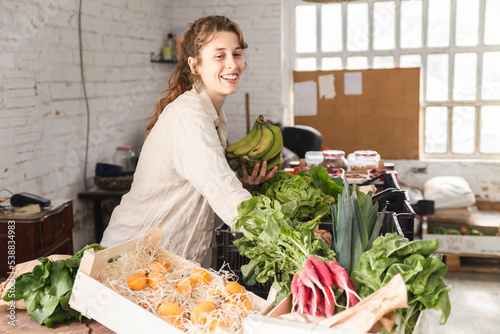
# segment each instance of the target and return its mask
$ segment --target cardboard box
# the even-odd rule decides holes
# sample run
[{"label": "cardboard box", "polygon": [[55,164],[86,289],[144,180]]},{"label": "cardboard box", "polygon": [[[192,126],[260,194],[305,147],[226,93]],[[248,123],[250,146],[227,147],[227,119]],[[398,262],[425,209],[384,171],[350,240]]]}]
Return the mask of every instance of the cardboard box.
[{"label": "cardboard box", "polygon": [[[69,303],[72,308],[78,311],[87,318],[93,319],[117,333],[129,333],[133,334],[142,333],[184,333],[162,319],[109,288],[96,279],[97,270],[107,263],[110,258],[127,253],[132,254],[136,251],[138,244],[151,237],[154,244],[158,244],[161,239],[162,231],[158,229],[151,229],[147,235],[101,251],[97,253],[86,251],[84,255],[74,283],[71,297]],[[265,300],[249,292],[247,298],[252,302],[253,309],[265,315],[274,305],[274,300]],[[175,255],[161,248],[160,252],[165,252],[170,258],[174,258],[179,261],[185,261],[186,265],[193,266],[193,263]]]},{"label": "cardboard box", "polygon": [[439,247],[438,252],[449,253],[471,254],[500,255],[500,237],[496,236],[485,236],[451,235],[429,234],[423,234],[421,239],[437,239],[439,242]]},{"label": "cardboard box", "polygon": [[[321,333],[340,334],[361,334],[363,333],[332,328],[317,325],[319,324],[286,320],[278,318],[279,316],[290,313],[292,309],[292,296],[290,295],[264,316],[252,315],[244,319],[244,334],[274,334],[278,333],[295,334]],[[420,315],[414,330],[412,334],[422,334],[427,332],[428,324],[425,318],[426,311],[420,313]],[[385,288],[398,296],[402,293],[401,289],[406,291],[403,279],[400,278],[399,288],[394,285],[388,286]],[[383,301],[380,299],[372,299],[373,303],[376,304]],[[407,303],[405,298],[404,304]]]}]

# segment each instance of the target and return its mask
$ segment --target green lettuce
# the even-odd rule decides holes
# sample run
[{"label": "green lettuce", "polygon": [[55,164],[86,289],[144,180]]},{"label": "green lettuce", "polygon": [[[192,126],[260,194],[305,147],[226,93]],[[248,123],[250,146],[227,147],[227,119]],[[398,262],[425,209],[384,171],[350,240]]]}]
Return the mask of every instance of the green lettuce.
[{"label": "green lettuce", "polygon": [[257,196],[265,196],[273,200],[277,200],[281,205],[281,210],[286,218],[295,219],[302,221],[310,220],[319,216],[327,218],[330,213],[330,205],[335,202],[335,198],[321,190],[313,177],[306,175],[293,175],[284,171],[277,171],[274,177],[263,184],[261,190],[260,194],[254,194]]},{"label": "green lettuce", "polygon": [[451,308],[448,293],[451,289],[451,285],[443,279],[448,269],[442,260],[442,255],[433,253],[439,248],[439,243],[436,239],[411,241],[397,235],[389,233],[379,237],[373,242],[373,247],[361,255],[358,266],[352,272],[351,278],[361,298],[365,298],[385,285],[397,274],[401,274],[406,284],[409,309],[398,309],[396,314],[404,320],[400,323],[404,328],[404,333],[412,333],[421,312],[425,310],[434,309],[443,311],[439,324],[445,324],[450,314]]}]

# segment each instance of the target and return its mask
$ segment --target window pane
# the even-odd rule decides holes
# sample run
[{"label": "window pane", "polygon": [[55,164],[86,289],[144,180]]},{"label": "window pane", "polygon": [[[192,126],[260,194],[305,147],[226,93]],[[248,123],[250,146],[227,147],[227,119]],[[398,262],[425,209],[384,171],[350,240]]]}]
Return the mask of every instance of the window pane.
[{"label": "window pane", "polygon": [[296,59],[296,63],[295,70],[298,71],[316,71],[317,69],[316,58],[298,58]]},{"label": "window pane", "polygon": [[453,99],[456,100],[476,100],[476,81],[477,57],[476,53],[455,53],[454,76]]},{"label": "window pane", "polygon": [[474,107],[454,107],[453,112],[452,149],[453,153],[473,153],[474,151],[475,118],[475,111]]},{"label": "window pane", "polygon": [[386,1],[382,2],[375,2],[374,5],[373,22],[374,28],[373,44],[375,50],[387,50],[394,49],[395,43],[395,5],[393,1]]},{"label": "window pane", "polygon": [[430,0],[428,6],[428,21],[427,44],[430,47],[449,46],[450,17],[450,0]]},{"label": "window pane", "polygon": [[321,17],[322,15],[321,26],[322,27],[321,36],[322,50],[326,52],[337,51],[342,51],[342,8],[340,4],[330,4],[328,5],[321,5]]},{"label": "window pane", "polygon": [[296,6],[296,52],[316,52],[316,6]]},{"label": "window pane", "polygon": [[425,114],[425,152],[430,153],[446,153],[447,133],[447,126],[448,120],[447,111],[447,107],[427,107]]},{"label": "window pane", "polygon": [[455,45],[460,46],[473,46],[477,45],[478,41],[478,34],[479,12],[479,0],[457,0],[456,27]]},{"label": "window pane", "polygon": [[322,70],[341,70],[342,68],[342,59],[339,57],[323,57],[322,60]]},{"label": "window pane", "polygon": [[484,52],[483,57],[482,85],[482,98],[488,100],[493,100],[500,99],[500,52]]},{"label": "window pane", "polygon": [[422,0],[418,0],[414,1],[401,1],[401,31],[400,42],[402,48],[417,48],[422,46]]},{"label": "window pane", "polygon": [[349,3],[347,6],[347,49],[351,51],[362,50],[367,50],[369,45],[368,22],[368,3]]},{"label": "window pane", "polygon": [[403,55],[401,56],[400,57],[400,67],[404,68],[411,67],[421,67],[421,55]]},{"label": "window pane", "polygon": [[448,99],[448,54],[429,54],[427,58],[427,65],[426,74],[427,78],[426,85],[426,99],[429,101],[443,101]]},{"label": "window pane", "polygon": [[481,115],[481,127],[480,150],[483,153],[500,153],[500,133],[498,130],[498,126],[500,123],[500,106],[486,106],[482,108]]},{"label": "window pane", "polygon": [[500,44],[500,33],[499,35],[500,27],[500,1],[496,0],[487,0],[486,4],[485,13],[485,28],[484,43],[488,45],[495,44]]},{"label": "window pane", "polygon": [[368,67],[368,59],[367,57],[359,56],[354,56],[352,57],[348,57],[347,60],[347,69],[367,69]]},{"label": "window pane", "polygon": [[373,68],[394,68],[394,57],[392,56],[377,56],[373,58]]}]

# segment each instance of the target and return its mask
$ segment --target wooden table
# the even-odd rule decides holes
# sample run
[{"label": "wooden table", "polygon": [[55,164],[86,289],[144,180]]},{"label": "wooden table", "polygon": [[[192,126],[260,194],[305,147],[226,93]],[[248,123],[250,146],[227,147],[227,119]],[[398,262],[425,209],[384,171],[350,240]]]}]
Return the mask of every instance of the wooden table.
[{"label": "wooden table", "polygon": [[95,232],[96,242],[98,243],[101,241],[104,230],[102,214],[102,201],[108,199],[120,199],[129,190],[116,191],[112,191],[102,190],[97,188],[86,191],[78,193],[78,199],[88,199],[93,201],[93,210],[94,216]]},{"label": "wooden table", "polygon": [[86,318],[82,317],[82,322],[80,323],[75,322],[67,326],[63,324],[61,324],[54,329],[41,325],[27,314],[26,310],[15,310],[15,326],[8,324],[10,312],[6,307],[0,307],[0,333],[21,334],[30,334],[34,333],[41,334],[101,334],[109,334],[114,332],[97,322]]}]

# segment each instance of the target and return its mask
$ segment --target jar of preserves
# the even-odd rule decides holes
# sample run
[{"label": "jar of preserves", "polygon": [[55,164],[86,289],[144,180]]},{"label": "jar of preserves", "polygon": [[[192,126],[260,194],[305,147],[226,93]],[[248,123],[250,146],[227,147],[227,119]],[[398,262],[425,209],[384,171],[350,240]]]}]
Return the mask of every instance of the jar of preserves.
[{"label": "jar of preserves", "polygon": [[338,169],[341,168],[345,170],[347,170],[348,166],[348,163],[346,158],[345,157],[345,152],[340,150],[326,150],[322,152],[323,156],[323,160],[321,164],[320,165],[326,168]]},{"label": "jar of preserves", "polygon": [[308,168],[309,167],[312,165],[313,165],[317,166],[321,164],[324,158],[322,152],[320,151],[307,151],[305,154],[305,164]]},{"label": "jar of preserves", "polygon": [[113,156],[113,163],[122,167],[122,174],[127,175],[133,174],[135,170],[135,154],[131,146],[118,146]]},{"label": "jar of preserves", "polygon": [[356,171],[366,171],[372,169],[378,169],[380,160],[380,155],[376,151],[370,150],[359,150],[349,155],[348,159],[349,163],[350,170]]}]

